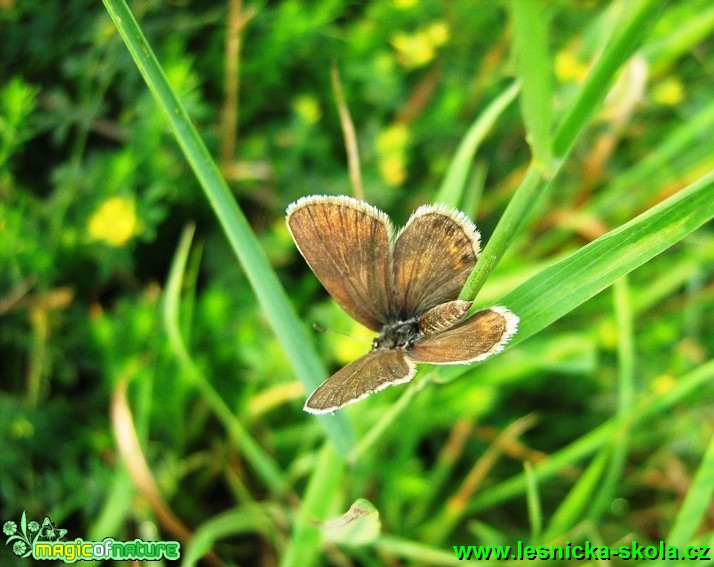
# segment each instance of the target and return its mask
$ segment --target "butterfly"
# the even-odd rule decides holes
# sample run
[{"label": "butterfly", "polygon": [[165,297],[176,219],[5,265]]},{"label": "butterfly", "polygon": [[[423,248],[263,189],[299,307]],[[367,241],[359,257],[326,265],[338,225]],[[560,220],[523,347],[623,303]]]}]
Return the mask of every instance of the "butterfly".
[{"label": "butterfly", "polygon": [[460,211],[443,205],[427,205],[419,207],[395,236],[391,221],[386,214],[368,203],[346,196],[307,196],[289,205],[286,215],[288,229],[299,251],[329,294],[352,318],[379,334],[373,339],[371,351],[339,370],[319,386],[306,401],[304,411],[316,414],[329,413],[392,385],[406,383],[414,377],[417,363],[444,364],[463,364],[480,361],[500,351],[517,330],[519,318],[503,306],[486,309],[464,318],[472,303],[457,297],[479,258],[480,236],[471,220]]}]

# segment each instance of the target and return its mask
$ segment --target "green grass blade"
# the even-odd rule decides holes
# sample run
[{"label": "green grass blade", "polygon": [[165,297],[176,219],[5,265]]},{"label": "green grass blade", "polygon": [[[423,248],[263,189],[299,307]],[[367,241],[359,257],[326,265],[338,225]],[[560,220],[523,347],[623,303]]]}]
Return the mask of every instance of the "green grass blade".
[{"label": "green grass blade", "polygon": [[545,12],[545,3],[538,0],[512,0],[509,4],[513,31],[513,52],[517,74],[522,83],[522,92],[520,98],[520,107],[527,133],[527,139],[531,148],[534,164],[546,178],[550,177],[552,168],[552,139],[551,135],[552,123],[552,66],[547,43],[548,33]]},{"label": "green grass blade", "polygon": [[710,440],[707,450],[679,511],[667,539],[668,544],[681,548],[690,543],[697,532],[710,507],[714,490],[714,434]]},{"label": "green grass blade", "polygon": [[258,505],[250,504],[220,514],[203,523],[194,533],[192,538],[182,551],[182,567],[191,567],[200,564],[201,558],[211,551],[216,541],[231,536],[246,534],[259,534],[267,539],[275,532],[276,526],[265,510]]},{"label": "green grass blade", "polygon": [[[676,385],[666,392],[649,396],[621,418],[614,417],[538,464],[533,467],[534,476],[540,481],[553,477],[565,467],[571,466],[609,442],[625,426],[629,427],[642,423],[668,410],[688,396],[709,384],[714,377],[714,361],[709,361],[677,379]],[[488,492],[477,496],[470,504],[468,512],[472,513],[492,507],[499,503],[513,498],[523,493],[526,488],[526,476],[521,473],[491,488]]]},{"label": "green grass blade", "polygon": [[[629,279],[626,275],[615,282],[613,287],[615,318],[618,331],[618,397],[617,416],[624,416],[632,407],[635,395],[635,358],[634,335],[630,294]],[[609,462],[602,481],[600,490],[591,503],[587,516],[594,525],[598,525],[601,517],[609,507],[616,494],[623,471],[626,463],[629,445],[629,430],[624,425],[618,433],[617,442],[613,445]]]},{"label": "green grass blade", "polygon": [[184,270],[187,262],[193,233],[193,227],[183,232],[176,255],[173,260],[167,284],[164,305],[164,320],[169,339],[169,343],[183,371],[187,374],[206,402],[225,428],[261,480],[273,491],[279,494],[285,492],[288,485],[279,467],[263,450],[244,427],[191,358],[181,334],[179,309]]},{"label": "green grass blade", "polygon": [[676,60],[689,53],[714,32],[714,6],[710,6],[706,9],[698,10],[697,17],[686,19],[681,25],[674,29],[661,40],[648,46],[643,50],[642,54],[652,65],[651,74],[655,75],[668,71]]},{"label": "green grass blade", "polygon": [[641,36],[651,23],[657,20],[655,15],[663,5],[662,0],[636,0],[621,4],[621,22],[590,72],[577,99],[560,125],[555,136],[553,149],[556,159],[560,159],[569,153],[579,133],[592,122],[592,118],[609,90],[619,69],[624,65],[639,46]]},{"label": "green grass blade", "polygon": [[571,150],[578,136],[600,106],[614,80],[616,73],[638,46],[638,39],[660,5],[661,0],[639,0],[628,4],[622,23],[615,30],[613,37],[594,66],[576,100],[555,134],[553,142],[553,151],[556,160],[554,164],[550,183],[544,184],[540,169],[532,165],[509,203],[492,236],[480,255],[479,260],[460,294],[460,299],[473,300],[514,239],[524,221],[559,171],[560,167]]},{"label": "green grass blade", "polygon": [[480,254],[475,268],[470,275],[461,292],[459,298],[467,300],[473,300],[498,262],[514,239],[523,221],[538,200],[545,187],[540,173],[536,167],[530,167],[523,180],[510,201],[493,234]]},{"label": "green grass blade", "polygon": [[490,104],[471,126],[461,142],[449,166],[443,181],[435,197],[434,202],[446,204],[460,209],[469,172],[475,155],[482,142],[498,118],[514,99],[520,89],[518,83],[514,83],[494,100]]},{"label": "green grass blade", "polygon": [[300,510],[295,521],[290,541],[280,563],[280,567],[300,567],[318,564],[317,557],[320,544],[320,528],[313,522],[326,520],[325,516],[333,502],[334,496],[338,489],[344,472],[344,464],[342,460],[337,459],[331,445],[326,444],[320,452],[308,483]]},{"label": "green grass blade", "polygon": [[531,529],[531,540],[534,544],[541,539],[541,535],[543,524],[543,517],[541,500],[538,483],[533,471],[532,464],[527,461],[524,464],[524,473],[526,481],[526,498],[529,521]]},{"label": "green grass blade", "polygon": [[612,446],[609,444],[604,446],[581,475],[566,497],[562,501],[554,513],[543,537],[543,542],[549,542],[561,535],[568,532],[580,519],[590,503],[605,470],[611,451]]},{"label": "green grass blade", "polygon": [[714,216],[714,171],[696,182],[629,222],[597,239],[563,260],[544,270],[502,298],[502,302],[521,318],[518,332],[511,344],[521,342],[552,323],[610,285],[620,277],[628,273],[685,237]]},{"label": "green grass blade", "polygon": [[[309,392],[327,378],[326,373],[312,345],[306,329],[298,319],[285,291],[265,255],[245,216],[237,204],[213,160],[177,96],[168,82],[149,44],[124,0],[102,0],[129,50],[138,68],[158,103],[208,199],[239,261],[277,338],[288,357],[298,378]],[[346,455],[351,447],[354,435],[345,413],[339,413],[332,416],[320,416],[319,421],[342,455]]]},{"label": "green grass blade", "polygon": [[447,552],[430,545],[396,536],[390,535],[384,535],[376,542],[375,547],[387,556],[392,556],[402,558],[406,560],[406,564],[443,567],[446,566],[459,566],[464,565],[464,561],[457,558],[453,552]]}]

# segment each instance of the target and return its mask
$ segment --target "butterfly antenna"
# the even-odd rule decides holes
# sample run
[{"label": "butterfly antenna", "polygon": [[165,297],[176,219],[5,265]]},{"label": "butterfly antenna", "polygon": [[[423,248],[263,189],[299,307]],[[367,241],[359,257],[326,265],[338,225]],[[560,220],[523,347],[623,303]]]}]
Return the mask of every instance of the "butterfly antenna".
[{"label": "butterfly antenna", "polygon": [[355,340],[363,342],[372,342],[362,337],[355,337],[351,335],[323,327],[317,323],[313,323],[312,327],[316,331],[322,333],[329,333],[349,338]]}]

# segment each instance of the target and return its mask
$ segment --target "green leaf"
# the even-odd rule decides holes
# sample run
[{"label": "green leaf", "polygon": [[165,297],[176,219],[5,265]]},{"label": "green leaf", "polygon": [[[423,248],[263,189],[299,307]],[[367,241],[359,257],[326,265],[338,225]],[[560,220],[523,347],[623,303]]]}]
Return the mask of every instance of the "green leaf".
[{"label": "green leaf", "polygon": [[552,65],[547,43],[548,33],[545,12],[545,4],[539,0],[511,0],[509,4],[513,28],[513,52],[517,74],[523,85],[520,101],[521,111],[527,131],[527,139],[532,151],[534,165],[541,171],[544,177],[549,178],[552,172],[552,120],[551,116],[552,102]]},{"label": "green leaf", "polygon": [[615,79],[617,73],[640,45],[640,38],[651,23],[657,19],[655,16],[664,3],[660,0],[633,0],[621,5],[622,12],[612,36],[590,71],[577,99],[559,126],[553,142],[553,148],[556,159],[561,159],[568,154],[581,131],[592,122],[593,115],[600,109],[600,104],[607,94]]},{"label": "green leaf", "polygon": [[232,439],[266,486],[277,493],[284,493],[287,488],[287,483],[279,466],[263,449],[259,443],[254,439],[237,418],[190,355],[181,333],[179,308],[183,283],[183,275],[188,258],[194,227],[187,227],[183,232],[171,268],[166,288],[163,313],[170,347],[173,351],[182,370],[188,376],[207,404],[220,421]]},{"label": "green leaf", "polygon": [[325,444],[322,449],[316,461],[303,497],[303,501],[298,513],[288,546],[282,558],[280,567],[300,567],[317,564],[317,558],[320,545],[320,531],[315,522],[321,520],[328,511],[334,496],[338,490],[344,473],[344,462],[337,458],[330,444]]},{"label": "green leaf", "polygon": [[[309,392],[328,377],[313,347],[305,326],[299,321],[284,289],[278,279],[245,216],[234,198],[181,102],[170,85],[151,48],[124,0],[103,0],[107,9],[129,50],[138,68],[158,103],[219,221],[277,338],[289,359],[298,378]],[[345,413],[339,413],[334,415],[317,417],[329,438],[334,442],[340,454],[345,455],[350,451],[354,435]]]},{"label": "green leaf", "polygon": [[580,519],[590,503],[597,489],[598,484],[604,473],[613,445],[605,445],[580,476],[575,484],[553,514],[550,523],[543,536],[543,541],[548,542],[569,531]]},{"label": "green leaf", "polygon": [[443,203],[460,209],[468,176],[475,155],[484,139],[498,118],[513,100],[519,91],[519,83],[514,83],[494,100],[489,105],[471,126],[462,140],[453,158],[450,163],[441,185],[434,199],[434,203]]},{"label": "green leaf", "polygon": [[679,511],[667,539],[668,544],[681,548],[690,543],[696,534],[710,507],[714,490],[714,434],[710,440],[707,450]]},{"label": "green leaf", "polygon": [[631,221],[593,241],[573,254],[541,272],[502,298],[502,303],[521,318],[519,329],[510,346],[519,343],[549,325],[610,285],[620,277],[635,269],[682,239],[714,216],[714,171]]},{"label": "green leaf", "polygon": [[531,463],[525,460],[524,465],[524,473],[526,480],[526,498],[529,521],[531,528],[531,538],[535,541],[540,539],[542,528],[542,507],[538,484],[537,480],[534,476]]}]

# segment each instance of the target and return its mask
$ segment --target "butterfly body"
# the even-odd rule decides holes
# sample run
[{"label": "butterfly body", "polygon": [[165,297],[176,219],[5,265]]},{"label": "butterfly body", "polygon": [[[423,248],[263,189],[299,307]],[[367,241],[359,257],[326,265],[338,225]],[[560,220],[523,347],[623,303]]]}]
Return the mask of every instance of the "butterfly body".
[{"label": "butterfly body", "polygon": [[381,349],[401,349],[408,350],[413,344],[422,334],[419,328],[419,323],[418,318],[414,317],[405,321],[398,321],[384,325],[379,335],[373,341],[372,345],[374,350]]},{"label": "butterfly body", "polygon": [[472,302],[456,299],[478,259],[480,237],[473,223],[459,211],[438,204],[419,207],[395,237],[387,214],[366,203],[349,197],[310,196],[301,199],[287,207],[287,226],[299,250],[330,295],[356,320],[379,334],[373,341],[371,351],[340,370],[319,386],[306,402],[305,410],[314,413],[328,413],[386,387],[411,380],[415,373],[415,363],[456,364],[479,361],[501,350],[517,328],[518,318],[504,307],[494,307],[465,318]]}]

